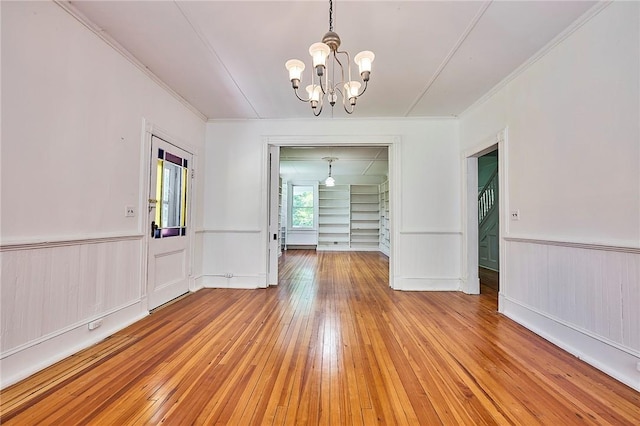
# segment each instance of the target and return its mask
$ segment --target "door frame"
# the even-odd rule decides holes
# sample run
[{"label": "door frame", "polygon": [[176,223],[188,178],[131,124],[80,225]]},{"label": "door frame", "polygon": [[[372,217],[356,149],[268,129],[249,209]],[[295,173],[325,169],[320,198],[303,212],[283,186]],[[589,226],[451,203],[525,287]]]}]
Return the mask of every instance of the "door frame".
[{"label": "door frame", "polygon": [[188,153],[192,156],[191,168],[193,177],[189,184],[187,218],[187,233],[189,238],[188,257],[188,285],[189,291],[195,291],[194,262],[196,233],[195,228],[195,217],[193,213],[196,197],[196,181],[198,167],[197,163],[198,153],[197,149],[171,134],[151,121],[142,118],[142,139],[140,159],[141,171],[139,192],[141,195],[138,206],[138,227],[143,236],[141,243],[141,258],[140,273],[142,278],[140,291],[141,297],[141,305],[149,311],[149,276],[148,272],[149,262],[149,244],[151,239],[149,230],[151,226],[150,217],[148,213],[152,148],[152,137],[155,136],[176,147]]},{"label": "door frame", "polygon": [[501,282],[498,301],[498,311],[502,312],[502,290],[507,287],[505,280],[506,258],[504,237],[507,235],[508,227],[506,212],[508,208],[507,166],[507,127],[495,135],[484,140],[475,146],[465,151],[462,156],[463,186],[462,192],[463,216],[463,232],[464,238],[463,247],[463,291],[468,294],[480,294],[480,286],[478,274],[479,260],[478,246],[479,240],[478,207],[478,158],[498,148],[498,190],[500,195],[498,200],[499,216],[499,261],[501,271],[500,276]]},{"label": "door frame", "polygon": [[395,289],[395,282],[397,258],[397,252],[396,243],[399,232],[396,219],[401,217],[400,165],[401,137],[394,135],[369,136],[351,135],[346,136],[334,135],[294,135],[290,136],[264,136],[263,141],[263,161],[264,169],[262,175],[262,198],[261,202],[263,215],[265,219],[261,225],[263,243],[266,276],[265,281],[267,286],[270,273],[269,226],[269,209],[271,208],[269,196],[269,154],[271,146],[283,147],[290,146],[342,147],[375,146],[388,146],[389,158],[389,165],[388,176],[390,192],[389,208],[390,238],[389,263],[389,286]]}]

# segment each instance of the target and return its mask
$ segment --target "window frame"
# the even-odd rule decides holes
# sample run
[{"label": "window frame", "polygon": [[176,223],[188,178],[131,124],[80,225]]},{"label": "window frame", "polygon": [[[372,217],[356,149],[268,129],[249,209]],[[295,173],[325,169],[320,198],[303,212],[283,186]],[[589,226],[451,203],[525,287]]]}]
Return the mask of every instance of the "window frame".
[{"label": "window frame", "polygon": [[[318,226],[318,184],[314,181],[299,181],[297,182],[289,182],[287,190],[287,221],[288,229],[293,230],[298,230],[302,231],[309,230],[317,230]],[[313,204],[312,208],[313,216],[313,222],[312,226],[294,226],[293,222],[294,212],[293,200],[294,196],[294,187],[308,187],[311,189],[313,196]]]}]

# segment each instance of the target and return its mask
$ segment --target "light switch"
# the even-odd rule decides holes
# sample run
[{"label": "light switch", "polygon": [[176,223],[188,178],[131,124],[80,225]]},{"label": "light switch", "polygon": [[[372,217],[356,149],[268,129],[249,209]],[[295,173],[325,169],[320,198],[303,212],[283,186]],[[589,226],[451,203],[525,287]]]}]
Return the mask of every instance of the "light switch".
[{"label": "light switch", "polygon": [[510,216],[512,221],[518,221],[520,218],[520,214],[519,209],[515,209],[517,210],[512,210]]}]

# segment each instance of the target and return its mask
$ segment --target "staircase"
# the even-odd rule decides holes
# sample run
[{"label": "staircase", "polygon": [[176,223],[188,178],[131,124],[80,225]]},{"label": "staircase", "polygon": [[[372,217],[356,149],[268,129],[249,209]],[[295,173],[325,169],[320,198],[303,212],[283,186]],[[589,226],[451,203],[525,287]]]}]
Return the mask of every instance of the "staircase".
[{"label": "staircase", "polygon": [[498,172],[497,167],[486,184],[480,191],[478,196],[479,264],[480,266],[497,271],[499,270],[499,209]]}]

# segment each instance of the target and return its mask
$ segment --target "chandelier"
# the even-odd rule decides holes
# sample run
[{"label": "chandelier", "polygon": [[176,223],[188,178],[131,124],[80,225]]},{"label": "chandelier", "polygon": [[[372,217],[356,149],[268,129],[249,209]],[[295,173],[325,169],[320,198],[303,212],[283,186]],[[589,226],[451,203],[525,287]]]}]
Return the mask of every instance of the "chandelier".
[{"label": "chandelier", "polygon": [[[364,85],[358,81],[352,80],[351,73],[350,54],[345,51],[338,51],[341,41],[337,33],[333,32],[333,1],[329,0],[329,30],[323,37],[321,42],[312,44],[309,49],[313,64],[314,71],[311,78],[311,84],[305,87],[309,98],[305,99],[299,96],[298,91],[305,65],[301,60],[295,59],[288,60],[285,64],[294,92],[299,100],[310,103],[314,115],[319,117],[326,99],[333,108],[340,95],[344,109],[349,114],[353,113],[357,100],[366,90],[371,71],[371,65],[375,57],[374,53],[370,51],[363,51],[354,56],[354,62],[358,65],[360,74]],[[339,58],[339,54],[346,59],[347,70],[346,75],[343,63]],[[336,82],[335,72],[339,73],[340,81]]]}]

